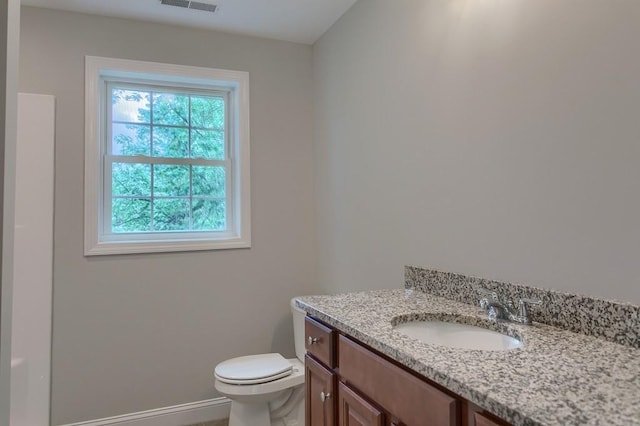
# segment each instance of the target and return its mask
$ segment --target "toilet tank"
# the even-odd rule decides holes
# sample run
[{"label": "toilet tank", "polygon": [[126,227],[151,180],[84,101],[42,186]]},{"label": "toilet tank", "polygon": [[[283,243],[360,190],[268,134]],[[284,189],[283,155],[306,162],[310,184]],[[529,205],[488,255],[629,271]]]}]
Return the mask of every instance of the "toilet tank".
[{"label": "toilet tank", "polygon": [[304,362],[304,357],[306,352],[305,345],[305,321],[306,311],[299,308],[295,305],[295,298],[290,301],[292,313],[293,321],[294,337],[294,341],[296,356],[301,362]]}]

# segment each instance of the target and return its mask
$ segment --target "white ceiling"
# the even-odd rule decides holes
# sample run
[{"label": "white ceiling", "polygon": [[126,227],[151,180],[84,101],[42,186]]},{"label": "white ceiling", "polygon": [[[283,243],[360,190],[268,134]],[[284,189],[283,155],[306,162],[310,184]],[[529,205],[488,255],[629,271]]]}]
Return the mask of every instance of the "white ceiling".
[{"label": "white ceiling", "polygon": [[134,19],[201,28],[256,36],[309,44],[313,43],[345,12],[354,4],[357,0],[197,0],[201,2],[217,4],[219,8],[215,13],[205,12],[160,4],[160,0],[21,0],[23,5],[80,12],[84,13]]}]

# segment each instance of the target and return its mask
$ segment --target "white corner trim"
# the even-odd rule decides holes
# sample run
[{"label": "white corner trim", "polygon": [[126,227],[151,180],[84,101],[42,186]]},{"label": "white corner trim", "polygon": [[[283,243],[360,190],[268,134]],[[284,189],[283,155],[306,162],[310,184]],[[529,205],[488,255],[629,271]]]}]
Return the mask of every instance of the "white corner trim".
[{"label": "white corner trim", "polygon": [[189,403],[123,415],[100,419],[64,425],[65,426],[105,426],[109,425],[132,426],[175,426],[192,424],[226,419],[229,417],[231,402],[228,398],[221,397],[213,399]]}]

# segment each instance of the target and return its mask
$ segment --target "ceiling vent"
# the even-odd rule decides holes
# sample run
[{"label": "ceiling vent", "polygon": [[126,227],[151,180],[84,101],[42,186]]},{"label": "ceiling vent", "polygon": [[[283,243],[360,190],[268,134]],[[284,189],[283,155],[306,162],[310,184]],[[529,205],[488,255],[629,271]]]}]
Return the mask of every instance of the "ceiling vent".
[{"label": "ceiling vent", "polygon": [[197,10],[211,12],[217,12],[218,6],[214,4],[207,3],[195,1],[183,0],[160,0],[161,5],[166,5],[180,7],[184,8]]}]

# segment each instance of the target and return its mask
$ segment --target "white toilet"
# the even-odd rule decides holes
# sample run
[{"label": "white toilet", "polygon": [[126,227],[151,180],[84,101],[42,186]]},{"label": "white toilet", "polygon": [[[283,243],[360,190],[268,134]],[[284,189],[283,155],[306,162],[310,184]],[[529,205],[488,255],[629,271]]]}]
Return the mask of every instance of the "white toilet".
[{"label": "white toilet", "polygon": [[293,316],[294,342],[297,359],[286,359],[277,353],[246,356],[230,359],[218,364],[215,369],[215,388],[232,401],[229,426],[303,426],[305,422],[304,383],[305,379],[304,358],[305,353],[304,328],[304,320],[306,312],[296,307],[292,298],[291,307]]}]

